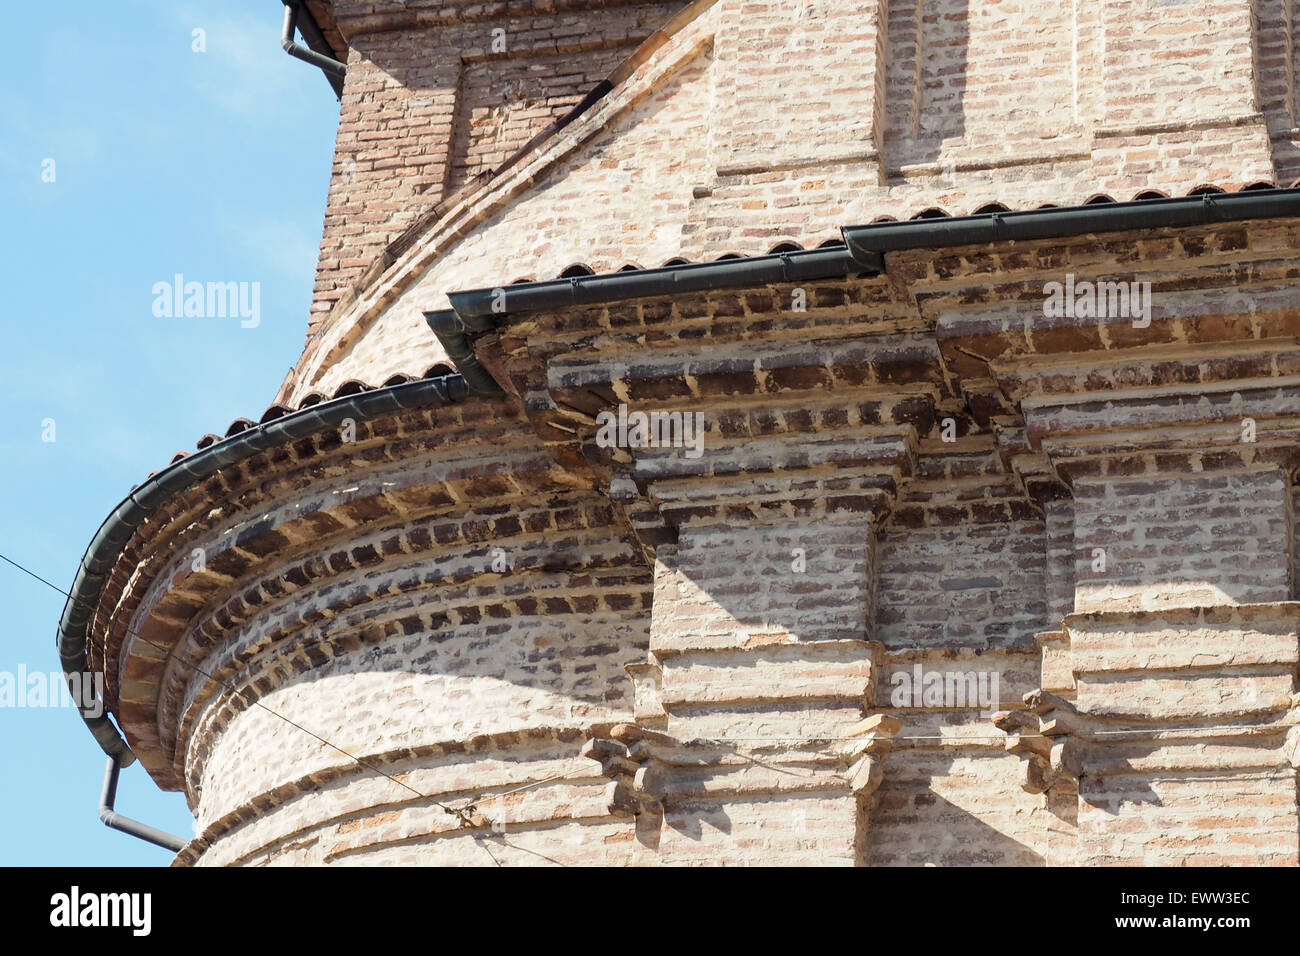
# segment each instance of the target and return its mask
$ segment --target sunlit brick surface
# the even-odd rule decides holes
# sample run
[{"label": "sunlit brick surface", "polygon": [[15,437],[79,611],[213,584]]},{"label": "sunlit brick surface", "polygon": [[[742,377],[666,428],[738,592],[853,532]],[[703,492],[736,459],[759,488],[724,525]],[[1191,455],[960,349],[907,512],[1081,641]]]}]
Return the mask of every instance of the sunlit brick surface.
[{"label": "sunlit brick surface", "polygon": [[[330,430],[272,448],[173,495],[122,548],[92,622],[89,655],[134,752],[160,787],[185,791],[199,827],[180,864],[1018,865],[1297,864],[1300,747],[1294,511],[1300,440],[1300,224],[1282,217],[885,253],[883,273],[660,294],[532,312],[511,309],[511,282],[821,245],[849,224],[1204,193],[1203,209],[1252,184],[1287,184],[1300,175],[1293,3],[1102,3],[699,0],[695,3],[539,2],[509,7],[340,0],[317,11],[350,54],[306,349],[277,397],[285,402],[427,369],[446,357],[422,317],[458,290],[505,288],[505,310],[471,348],[503,390],[432,410],[379,413],[347,439]],[[602,415],[698,416],[696,447],[603,442]],[[1048,308],[1049,287],[1136,282],[1145,311]],[[607,78],[582,113],[558,121]]]}]

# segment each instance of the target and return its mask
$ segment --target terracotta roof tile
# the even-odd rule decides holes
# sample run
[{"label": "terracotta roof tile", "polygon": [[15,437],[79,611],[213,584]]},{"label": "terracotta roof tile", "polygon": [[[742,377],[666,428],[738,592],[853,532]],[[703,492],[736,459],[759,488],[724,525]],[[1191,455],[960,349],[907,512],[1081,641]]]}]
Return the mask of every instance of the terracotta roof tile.
[{"label": "terracotta roof tile", "polygon": [[[207,433],[198,440],[195,450],[200,451],[261,424],[269,423],[292,413],[332,400],[376,389],[397,386],[424,379],[442,378],[459,374],[454,367],[446,363],[439,363],[430,367],[422,374],[396,373],[391,375],[379,385],[370,385],[354,379],[341,383],[331,396],[318,392],[312,392],[303,397],[296,408],[282,404],[272,404],[263,411],[256,422],[250,418],[240,417],[233,421],[223,434]],[[179,449],[170,460],[170,465],[189,457],[193,452]],[[162,469],[156,469],[147,474],[150,479]]]}]

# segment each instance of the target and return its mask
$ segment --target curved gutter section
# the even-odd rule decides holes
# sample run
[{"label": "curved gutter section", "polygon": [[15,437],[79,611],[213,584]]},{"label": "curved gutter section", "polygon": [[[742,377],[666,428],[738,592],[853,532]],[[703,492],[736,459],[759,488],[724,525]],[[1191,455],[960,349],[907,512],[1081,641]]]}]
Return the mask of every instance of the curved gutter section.
[{"label": "curved gutter section", "polygon": [[[281,40],[282,48],[290,55],[320,68],[324,73],[336,96],[341,99],[347,66],[333,57],[328,44],[309,10],[301,10],[305,15],[299,21],[299,13],[302,6],[301,0],[284,0],[285,12]],[[301,32],[308,45],[304,46],[294,41],[295,28]]]},{"label": "curved gutter section", "polygon": [[[76,692],[78,676],[90,670],[86,652],[89,626],[110,572],[122,549],[145,519],[158,507],[180,491],[220,470],[277,446],[338,427],[349,417],[359,423],[399,410],[444,406],[462,399],[470,392],[465,377],[451,375],[367,391],[315,405],[252,427],[197,452],[160,471],[131,492],[104,521],[81,560],[58,626],[57,646],[62,668],[70,688]],[[126,767],[136,759],[104,707],[82,699],[81,717],[106,754]]]},{"label": "curved gutter section", "polygon": [[115,812],[116,791],[122,762],[118,755],[109,755],[107,762],[99,809],[99,819],[108,827],[125,833],[177,853],[184,848],[188,841],[183,838]]},{"label": "curved gutter section", "polygon": [[1290,218],[1300,216],[1300,188],[1204,194],[1195,196],[1010,212],[998,212],[959,217],[913,220],[844,227],[842,231],[848,251],[860,263],[876,262],[884,252],[1007,242],[1039,240],[1115,232],[1208,225],[1254,219]]},{"label": "curved gutter section", "polygon": [[450,306],[471,332],[492,327],[494,318],[508,314],[603,304],[640,298],[853,276],[883,272],[883,260],[878,256],[855,257],[842,247],[837,247],[649,269],[576,277],[449,293]]},{"label": "curved gutter section", "polygon": [[[479,361],[466,337],[468,329],[465,323],[453,309],[423,312],[428,324],[441,343],[448,358],[462,375],[471,391],[477,394],[493,394],[501,391],[501,387]],[[477,328],[473,331],[483,331],[486,329]]]}]

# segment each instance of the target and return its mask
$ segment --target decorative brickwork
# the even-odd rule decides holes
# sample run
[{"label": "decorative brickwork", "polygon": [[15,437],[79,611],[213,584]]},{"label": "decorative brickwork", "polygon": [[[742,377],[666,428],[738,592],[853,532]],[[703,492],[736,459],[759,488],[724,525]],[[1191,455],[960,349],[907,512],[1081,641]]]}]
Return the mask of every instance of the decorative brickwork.
[{"label": "decorative brickwork", "polygon": [[[499,290],[502,305],[467,344],[502,391],[427,410],[385,409],[354,428],[306,431],[169,495],[120,548],[89,629],[88,650],[131,747],[159,785],[187,793],[199,830],[177,863],[1067,865],[1300,863],[1300,665],[1293,505],[1300,459],[1300,220],[1289,213],[1232,221],[1221,194],[1300,177],[1293,0],[1110,4],[697,0],[692,5],[568,0],[505,6],[339,1],[316,11],[349,61],[308,346],[276,400],[289,407],[447,361],[423,316],[467,289]],[[756,280],[522,309],[511,283],[819,246],[852,224],[1195,194],[1206,223],[883,250],[883,265],[804,282]]]}]

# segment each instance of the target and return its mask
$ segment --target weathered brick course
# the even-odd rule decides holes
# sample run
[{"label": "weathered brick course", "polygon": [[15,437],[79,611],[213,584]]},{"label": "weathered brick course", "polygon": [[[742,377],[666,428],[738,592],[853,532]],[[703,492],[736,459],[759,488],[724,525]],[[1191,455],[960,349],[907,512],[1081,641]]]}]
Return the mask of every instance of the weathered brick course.
[{"label": "weathered brick course", "polygon": [[[680,293],[529,313],[507,308],[472,347],[504,391],[425,412],[395,408],[358,425],[287,441],[174,494],[125,542],[94,613],[87,652],[134,752],[160,786],[185,791],[199,826],[178,864],[766,864],[921,865],[1297,864],[1300,853],[1295,477],[1300,465],[1300,224],[1282,218],[887,253],[882,274]],[[691,4],[568,0],[512,6],[341,1],[315,8],[349,61],[307,347],[277,398],[285,405],[446,361],[422,316],[453,292],[526,280],[819,245],[853,223],[1232,189],[1300,177],[1293,2],[1103,3],[698,0]],[[1065,278],[1150,283],[1150,315],[1050,313],[1044,299]],[[600,416],[631,412],[699,416],[698,451],[601,441]],[[951,699],[953,687],[987,688],[993,700]],[[936,692],[896,695],[914,679]]]}]

